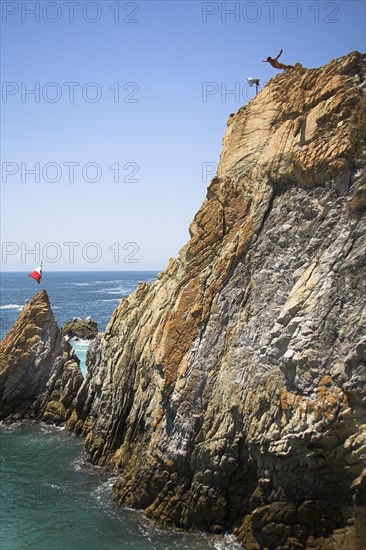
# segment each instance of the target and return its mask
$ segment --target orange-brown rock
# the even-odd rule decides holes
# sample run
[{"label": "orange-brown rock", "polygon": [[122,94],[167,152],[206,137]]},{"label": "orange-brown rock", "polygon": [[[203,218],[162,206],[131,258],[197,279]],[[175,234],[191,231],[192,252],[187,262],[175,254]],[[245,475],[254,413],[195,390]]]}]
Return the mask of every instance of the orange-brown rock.
[{"label": "orange-brown rock", "polygon": [[365,190],[366,140],[355,145],[350,136],[359,135],[351,126],[357,118],[351,114],[362,106],[366,90],[366,56],[355,51],[320,68],[307,70],[299,66],[272,79],[250,103],[231,116],[224,139],[219,168],[207,191],[207,196],[190,227],[190,240],[153,285],[143,284],[117,307],[105,332],[92,342],[88,356],[88,375],[71,406],[68,426],[85,437],[85,449],[93,463],[110,468],[118,475],[114,489],[117,502],[139,508],[162,525],[234,532],[247,550],[341,549],[358,550],[366,546],[365,518],[366,504],[366,328],[365,307],[366,285],[366,210],[353,206]]},{"label": "orange-brown rock", "polygon": [[0,344],[0,419],[11,420],[25,418],[33,418],[58,423],[65,422],[69,415],[71,402],[75,398],[83,380],[79,365],[79,361],[71,347],[63,337],[53,314],[47,293],[43,290],[38,293],[23,309],[16,322]]},{"label": "orange-brown rock", "polygon": [[366,226],[362,210],[346,208],[351,196],[356,196],[364,182],[366,151],[357,157],[350,139],[350,117],[365,93],[366,62],[364,56],[355,51],[318,69],[306,70],[299,66],[276,77],[247,105],[231,116],[224,139],[219,168],[207,191],[207,196],[190,227],[190,240],[153,285],[143,285],[117,308],[104,335],[95,342],[89,356],[89,374],[68,425],[84,433],[86,450],[94,464],[106,465],[120,474],[114,490],[118,502],[144,509],[148,515],[162,524],[187,528],[196,526],[216,532],[231,528],[247,549],[340,548],[355,550],[366,544],[363,525],[366,446],[365,413],[365,366]]}]

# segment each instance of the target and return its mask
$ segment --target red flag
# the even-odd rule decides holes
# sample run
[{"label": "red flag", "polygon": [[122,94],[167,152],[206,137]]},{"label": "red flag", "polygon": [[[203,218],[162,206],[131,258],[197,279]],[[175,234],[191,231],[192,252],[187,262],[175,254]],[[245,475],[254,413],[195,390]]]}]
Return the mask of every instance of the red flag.
[{"label": "red flag", "polygon": [[33,272],[29,274],[29,277],[31,277],[36,280],[38,284],[40,284],[42,276],[42,262]]}]

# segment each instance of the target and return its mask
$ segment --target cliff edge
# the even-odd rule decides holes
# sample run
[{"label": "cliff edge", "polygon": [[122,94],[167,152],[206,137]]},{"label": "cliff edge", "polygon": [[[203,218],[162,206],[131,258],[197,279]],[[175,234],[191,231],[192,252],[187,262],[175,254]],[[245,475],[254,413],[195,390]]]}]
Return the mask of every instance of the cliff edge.
[{"label": "cliff edge", "polygon": [[85,436],[85,448],[93,463],[113,468],[120,475],[114,489],[117,502],[142,509],[161,524],[188,528],[196,526],[216,532],[231,528],[248,550],[263,548],[360,548],[365,541],[365,351],[366,239],[364,211],[349,207],[357,192],[363,194],[366,161],[356,154],[350,130],[352,117],[365,92],[366,56],[354,52],[319,69],[307,70],[300,68],[276,76],[250,103],[229,118],[217,175],[211,182],[205,200],[190,227],[190,240],[153,285],[143,284],[115,310],[104,335],[94,342],[89,355],[89,372],[68,425]]}]

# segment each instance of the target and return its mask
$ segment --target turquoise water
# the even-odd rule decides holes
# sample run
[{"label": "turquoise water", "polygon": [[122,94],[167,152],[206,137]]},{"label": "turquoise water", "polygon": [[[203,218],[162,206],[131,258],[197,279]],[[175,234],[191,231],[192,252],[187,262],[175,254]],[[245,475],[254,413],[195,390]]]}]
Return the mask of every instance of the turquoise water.
[{"label": "turquoise water", "polygon": [[70,340],[70,344],[74,349],[76,354],[80,360],[80,368],[84,377],[85,377],[87,373],[86,360],[87,351],[90,343],[90,341],[84,340],[76,340],[72,339]]},{"label": "turquoise water", "polygon": [[212,537],[202,534],[161,531],[139,512],[119,507],[113,502],[111,489],[113,480],[105,477],[100,469],[88,465],[82,458],[82,444],[80,439],[57,428],[38,424],[28,423],[0,429],[1,468],[0,505],[1,514],[0,543],[1,550],[130,550],[169,550],[173,549],[180,550],[232,549],[241,547],[230,538]]},{"label": "turquoise water", "polygon": [[[148,521],[141,512],[120,508],[113,502],[112,479],[105,477],[100,469],[88,465],[83,458],[82,441],[58,428],[31,423],[24,423],[7,427],[0,425],[0,455],[1,459],[0,478],[0,550],[184,550],[234,550],[242,548],[230,537],[210,537],[206,535],[162,531]],[[103,331],[113,311],[123,297],[128,296],[137,286],[140,281],[153,282],[156,278],[156,272],[70,272],[66,273],[45,273],[40,287],[24,273],[1,273],[0,317],[2,337],[9,330],[19,314],[26,299],[31,299],[41,288],[45,288],[49,294],[53,310],[60,326],[73,317],[85,317],[89,315],[98,323],[99,330]],[[81,370],[86,373],[85,360],[88,342],[80,340],[71,342],[81,361]]]}]

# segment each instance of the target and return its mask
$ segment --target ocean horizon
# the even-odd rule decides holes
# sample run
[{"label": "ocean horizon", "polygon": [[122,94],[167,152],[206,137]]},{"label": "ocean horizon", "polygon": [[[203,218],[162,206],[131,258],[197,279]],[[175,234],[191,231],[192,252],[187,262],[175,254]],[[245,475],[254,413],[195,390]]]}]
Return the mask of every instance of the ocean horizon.
[{"label": "ocean horizon", "polygon": [[29,272],[18,271],[0,272],[0,316],[1,320],[0,335],[2,339],[14,323],[27,300],[32,299],[36,293],[43,289],[47,290],[50,300],[52,309],[59,324],[61,326],[74,317],[90,317],[97,322],[99,331],[104,331],[107,324],[113,312],[123,298],[128,297],[137,287],[140,282],[155,282],[159,271],[147,271],[138,270],[134,271],[44,271],[41,283],[37,284],[32,278],[28,277]]}]

